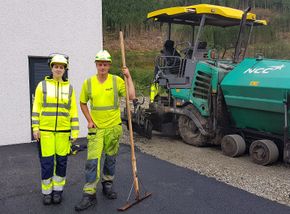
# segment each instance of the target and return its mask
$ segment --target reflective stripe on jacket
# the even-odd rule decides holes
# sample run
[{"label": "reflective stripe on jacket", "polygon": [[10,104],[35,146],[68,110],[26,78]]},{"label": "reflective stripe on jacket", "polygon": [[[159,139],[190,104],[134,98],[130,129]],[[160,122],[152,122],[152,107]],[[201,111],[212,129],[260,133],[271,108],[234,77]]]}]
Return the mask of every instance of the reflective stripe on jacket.
[{"label": "reflective stripe on jacket", "polygon": [[67,132],[71,131],[72,138],[77,138],[79,131],[79,124],[78,113],[76,104],[75,93],[73,88],[68,81],[58,82],[47,76],[43,81],[39,83],[36,89],[35,94],[35,99],[33,104],[32,119],[32,126],[33,130],[39,130],[58,131],[63,131]]},{"label": "reflective stripe on jacket", "polygon": [[117,87],[116,76],[112,76],[113,95],[114,99],[111,99],[111,105],[109,105],[99,102],[97,98],[96,100],[93,95],[92,97],[92,81],[90,77],[87,81],[88,95],[88,96],[91,101],[91,107],[90,105],[91,110],[114,110],[119,109],[119,104],[118,91]]}]

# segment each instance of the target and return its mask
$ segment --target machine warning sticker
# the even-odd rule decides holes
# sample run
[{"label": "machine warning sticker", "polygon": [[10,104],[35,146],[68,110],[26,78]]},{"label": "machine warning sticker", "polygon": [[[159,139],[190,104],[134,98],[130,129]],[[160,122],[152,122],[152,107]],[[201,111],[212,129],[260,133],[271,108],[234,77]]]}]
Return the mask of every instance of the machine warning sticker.
[{"label": "machine warning sticker", "polygon": [[274,66],[270,66],[263,68],[250,68],[245,71],[244,70],[244,74],[253,74],[251,73],[258,74],[267,74],[271,72],[271,71],[282,70],[285,66],[283,63],[282,65]]}]

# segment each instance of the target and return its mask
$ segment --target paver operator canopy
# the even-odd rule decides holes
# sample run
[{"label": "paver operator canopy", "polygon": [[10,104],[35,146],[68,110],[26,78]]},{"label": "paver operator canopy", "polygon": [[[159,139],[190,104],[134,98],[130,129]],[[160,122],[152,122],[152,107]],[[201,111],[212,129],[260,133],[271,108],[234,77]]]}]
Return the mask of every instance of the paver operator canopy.
[{"label": "paver operator canopy", "polygon": [[[244,11],[237,9],[221,6],[206,4],[198,4],[200,5],[195,5],[180,7],[174,7],[162,9],[151,12],[147,14],[147,19],[153,19],[154,21],[170,23],[188,25],[192,25],[196,26],[200,24],[201,19],[203,15],[207,15],[207,19],[205,21],[205,25],[209,25],[223,27],[227,27],[236,26],[240,25],[240,24]],[[254,25],[268,25],[266,20],[256,20],[256,14],[252,13],[247,13],[246,23],[249,24],[254,23]]]}]

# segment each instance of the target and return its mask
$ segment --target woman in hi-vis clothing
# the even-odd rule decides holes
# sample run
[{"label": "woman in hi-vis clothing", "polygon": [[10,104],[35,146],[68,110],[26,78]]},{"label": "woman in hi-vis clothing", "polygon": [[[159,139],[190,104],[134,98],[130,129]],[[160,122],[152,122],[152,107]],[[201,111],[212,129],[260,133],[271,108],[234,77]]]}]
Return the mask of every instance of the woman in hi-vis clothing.
[{"label": "woman in hi-vis clothing", "polygon": [[75,92],[68,80],[63,77],[65,72],[68,68],[68,58],[60,54],[56,54],[50,59],[49,64],[52,72],[51,76],[45,77],[45,80],[41,81],[38,85],[35,92],[35,99],[33,104],[32,117],[33,138],[40,144],[41,181],[41,185],[43,197],[43,202],[46,206],[52,203],[57,204],[61,203],[63,189],[66,181],[67,155],[70,153],[71,141],[73,142],[77,139],[79,131],[79,124],[78,113],[76,103]]}]

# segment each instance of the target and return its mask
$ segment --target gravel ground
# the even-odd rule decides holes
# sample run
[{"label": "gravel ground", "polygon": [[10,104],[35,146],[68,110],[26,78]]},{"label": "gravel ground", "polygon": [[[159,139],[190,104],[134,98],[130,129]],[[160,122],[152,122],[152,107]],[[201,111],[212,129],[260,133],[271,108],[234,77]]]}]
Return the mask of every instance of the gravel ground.
[{"label": "gravel ground", "polygon": [[[290,206],[290,199],[287,197],[290,192],[290,172],[289,167],[281,163],[277,163],[270,166],[262,166],[252,163],[248,155],[237,158],[231,158],[223,155],[219,147],[214,147],[200,148],[184,144],[181,139],[174,139],[162,136],[155,132],[151,140],[143,138],[136,134],[134,134],[134,141],[136,146],[143,152],[182,167],[188,168],[206,176],[215,178],[217,180],[228,184],[265,198]],[[129,144],[129,134],[126,126],[123,127],[124,133],[121,143]]]}]

